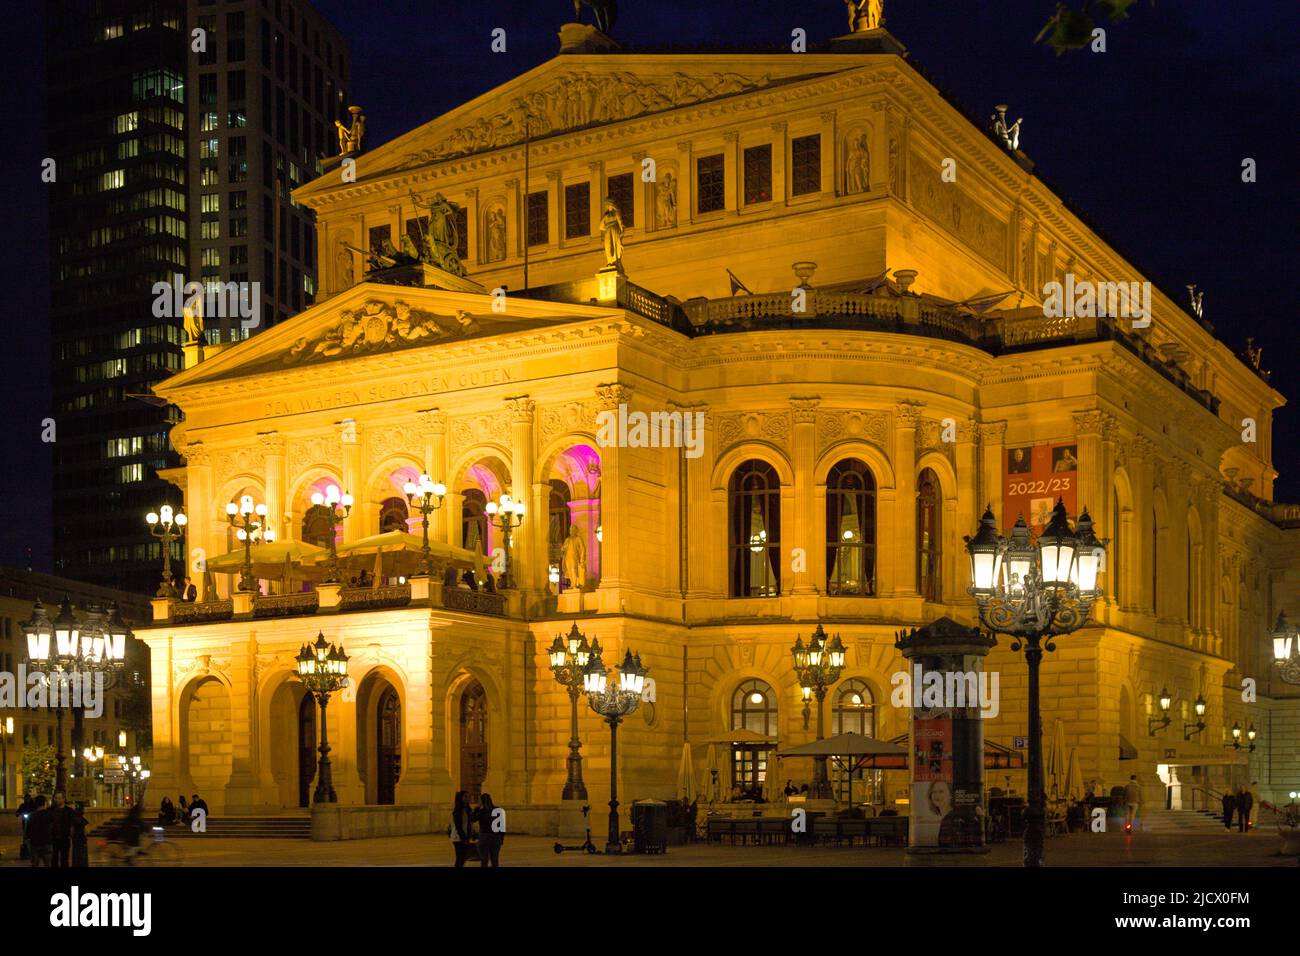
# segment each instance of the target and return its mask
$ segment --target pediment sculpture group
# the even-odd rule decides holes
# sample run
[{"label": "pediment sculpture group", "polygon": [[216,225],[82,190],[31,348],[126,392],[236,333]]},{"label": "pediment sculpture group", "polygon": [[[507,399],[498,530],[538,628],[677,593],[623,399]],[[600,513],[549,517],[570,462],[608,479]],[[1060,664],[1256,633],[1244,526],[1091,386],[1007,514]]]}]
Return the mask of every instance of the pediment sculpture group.
[{"label": "pediment sculpture group", "polygon": [[385,350],[390,347],[471,335],[481,330],[471,313],[458,309],[453,316],[440,316],[420,310],[413,310],[409,304],[399,300],[391,304],[371,299],[358,309],[341,310],[337,323],[315,342],[304,336],[300,337],[285,355],[282,362],[287,365],[323,358]]}]

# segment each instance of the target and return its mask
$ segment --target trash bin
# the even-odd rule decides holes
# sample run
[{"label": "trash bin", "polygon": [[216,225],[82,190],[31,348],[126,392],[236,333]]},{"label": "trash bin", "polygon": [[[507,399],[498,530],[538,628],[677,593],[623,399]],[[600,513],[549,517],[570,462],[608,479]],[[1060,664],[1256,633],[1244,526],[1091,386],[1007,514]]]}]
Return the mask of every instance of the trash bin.
[{"label": "trash bin", "polygon": [[634,843],[634,853],[659,854],[666,853],[668,839],[667,828],[667,805],[664,801],[643,800],[632,803],[632,816]]}]

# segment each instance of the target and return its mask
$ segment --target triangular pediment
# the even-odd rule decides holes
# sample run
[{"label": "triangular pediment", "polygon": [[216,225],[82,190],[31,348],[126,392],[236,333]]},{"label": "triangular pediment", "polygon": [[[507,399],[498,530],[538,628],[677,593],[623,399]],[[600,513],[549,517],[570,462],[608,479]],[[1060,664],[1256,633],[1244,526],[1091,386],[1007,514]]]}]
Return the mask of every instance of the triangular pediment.
[{"label": "triangular pediment", "polygon": [[607,308],[513,298],[506,309],[496,296],[363,282],[243,342],[207,349],[205,360],[159,383],[153,391],[164,396],[183,388],[258,375],[324,365],[335,362],[470,341],[551,326],[607,318],[618,312]]},{"label": "triangular pediment", "polygon": [[[615,54],[563,54],[392,141],[356,155],[356,183],[371,182],[427,165],[522,144],[526,138],[536,141],[565,132],[621,122],[867,65],[884,58],[860,54],[782,56],[770,54]],[[295,191],[295,199],[308,205],[341,187],[338,171],[332,171]]]}]

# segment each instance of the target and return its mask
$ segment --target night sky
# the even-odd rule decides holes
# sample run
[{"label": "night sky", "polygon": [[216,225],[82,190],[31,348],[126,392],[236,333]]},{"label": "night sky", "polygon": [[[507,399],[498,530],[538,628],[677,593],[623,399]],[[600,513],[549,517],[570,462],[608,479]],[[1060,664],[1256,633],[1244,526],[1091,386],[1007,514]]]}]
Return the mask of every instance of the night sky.
[{"label": "night sky", "polygon": [[[982,119],[1001,101],[1024,120],[1020,146],[1037,165],[1036,172],[1177,303],[1186,302],[1185,284],[1195,281],[1204,292],[1205,316],[1234,350],[1253,334],[1279,391],[1300,402],[1300,377],[1289,363],[1300,351],[1295,234],[1300,222],[1296,93],[1300,66],[1300,4],[1275,0],[1136,2],[1130,20],[1107,26],[1108,52],[1076,51],[1061,57],[1032,40],[1055,8],[1055,0],[887,0],[886,23],[922,72],[962,108]],[[48,275],[45,198],[38,171],[46,150],[42,8],[34,3],[6,8],[9,56],[5,68],[7,133],[0,190],[8,231],[4,257],[7,341],[0,353],[6,428],[0,465],[0,564],[26,566],[49,570],[49,448],[40,442],[40,420],[49,414]],[[385,142],[552,57],[558,51],[557,28],[572,19],[572,0],[429,2],[319,0],[318,5],[352,44],[353,100],[367,110],[369,147]],[[713,0],[623,0],[613,35],[626,48],[789,48],[791,29],[802,26],[813,44],[848,31],[842,0]],[[1300,413],[1289,407],[1277,413],[1274,452],[1279,500],[1300,501]],[[1245,156],[1258,161],[1258,182],[1243,185],[1239,171]],[[489,52],[491,30],[506,29],[508,53]]]}]

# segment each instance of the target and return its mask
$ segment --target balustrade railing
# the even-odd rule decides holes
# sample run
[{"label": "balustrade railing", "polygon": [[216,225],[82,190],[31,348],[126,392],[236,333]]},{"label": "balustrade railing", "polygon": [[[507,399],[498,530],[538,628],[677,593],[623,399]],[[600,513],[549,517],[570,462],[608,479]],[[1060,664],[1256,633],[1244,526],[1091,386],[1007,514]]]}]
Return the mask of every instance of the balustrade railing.
[{"label": "balustrade railing", "polygon": [[233,615],[233,601],[229,599],[198,603],[175,603],[171,609],[171,619],[178,623],[195,623],[211,621],[229,620]]},{"label": "balustrade railing", "polygon": [[313,591],[279,595],[260,595],[255,598],[254,617],[274,617],[313,614],[319,609],[319,597]]},{"label": "balustrade railing", "polygon": [[366,609],[407,606],[411,600],[411,589],[409,584],[368,588],[345,588],[340,591],[340,610]]},{"label": "balustrade railing", "polygon": [[505,597],[499,593],[457,588],[446,588],[443,592],[443,606],[447,609],[471,613],[497,615],[501,616],[505,614]]}]

